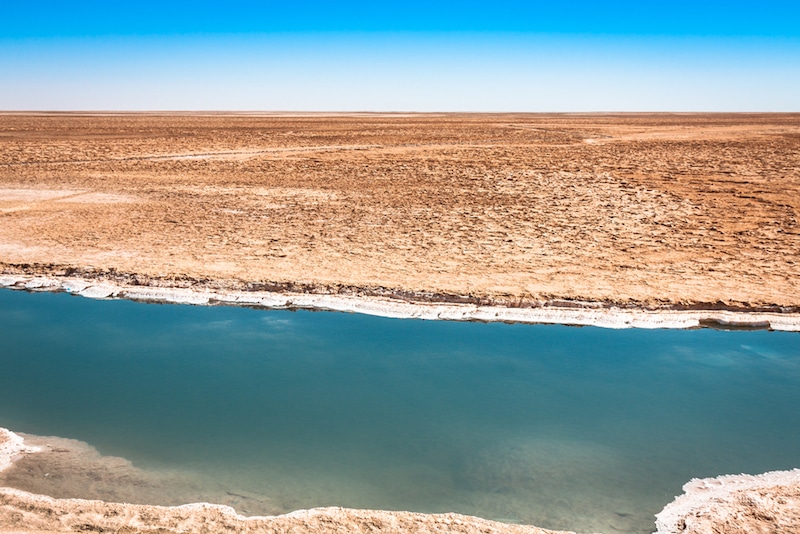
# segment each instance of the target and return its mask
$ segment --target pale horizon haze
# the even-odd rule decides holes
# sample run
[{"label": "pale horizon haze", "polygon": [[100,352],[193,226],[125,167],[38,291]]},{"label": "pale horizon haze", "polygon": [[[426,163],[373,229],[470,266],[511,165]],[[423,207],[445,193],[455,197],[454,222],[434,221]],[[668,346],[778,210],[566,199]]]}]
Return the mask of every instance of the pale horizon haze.
[{"label": "pale horizon haze", "polygon": [[800,4],[791,2],[674,2],[661,4],[630,2],[574,2],[564,6],[533,2],[336,3],[306,2],[291,6],[268,2],[231,1],[227,3],[143,2],[121,8],[94,1],[69,3],[53,1],[4,6],[6,22],[0,23],[0,111],[116,111],[175,110],[279,111],[558,112],[668,111],[800,112]]}]

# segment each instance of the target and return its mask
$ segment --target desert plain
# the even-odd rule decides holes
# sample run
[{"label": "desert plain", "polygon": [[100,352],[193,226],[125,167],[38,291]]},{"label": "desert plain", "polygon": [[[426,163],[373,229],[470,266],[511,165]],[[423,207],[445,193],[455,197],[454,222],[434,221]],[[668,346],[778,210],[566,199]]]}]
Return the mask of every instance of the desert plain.
[{"label": "desert plain", "polygon": [[715,308],[795,312],[800,304],[800,114],[398,114],[0,113],[0,270],[6,274],[70,275],[116,279],[135,284],[382,296],[410,300],[444,300],[526,307],[561,300],[649,308]]}]

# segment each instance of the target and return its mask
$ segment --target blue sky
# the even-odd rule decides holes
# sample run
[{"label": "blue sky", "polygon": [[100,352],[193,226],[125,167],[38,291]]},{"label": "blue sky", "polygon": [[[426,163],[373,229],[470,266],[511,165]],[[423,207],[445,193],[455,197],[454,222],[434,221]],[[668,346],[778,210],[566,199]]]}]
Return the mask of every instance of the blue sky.
[{"label": "blue sky", "polygon": [[0,110],[206,110],[389,111],[800,111],[800,1],[725,2],[473,2],[253,2],[154,2],[38,1],[5,3],[0,24]]}]

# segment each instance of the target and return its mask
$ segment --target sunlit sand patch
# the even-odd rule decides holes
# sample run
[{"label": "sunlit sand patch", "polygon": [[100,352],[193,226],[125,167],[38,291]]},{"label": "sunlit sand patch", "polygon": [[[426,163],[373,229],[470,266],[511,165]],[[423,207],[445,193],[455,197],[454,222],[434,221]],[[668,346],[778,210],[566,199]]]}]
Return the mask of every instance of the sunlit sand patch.
[{"label": "sunlit sand patch", "polygon": [[585,143],[594,144],[600,144],[612,142],[631,141],[681,141],[730,139],[741,138],[747,135],[772,135],[780,133],[796,133],[798,128],[772,127],[763,127],[756,129],[744,130],[740,125],[730,126],[707,127],[702,129],[690,128],[681,126],[652,130],[622,130],[610,135],[604,135],[600,137],[591,137],[583,139]]},{"label": "sunlit sand patch", "polygon": [[[0,202],[17,203],[34,203],[50,201],[57,202],[83,203],[98,204],[125,203],[136,202],[136,197],[129,195],[108,193],[93,191],[69,190],[37,189],[0,189]],[[4,212],[20,211],[30,209],[30,205],[12,205],[12,206],[0,208]]]},{"label": "sunlit sand patch", "polygon": [[0,202],[40,202],[83,193],[82,191],[74,190],[33,189],[12,189],[0,188]]},{"label": "sunlit sand patch", "polygon": [[[7,261],[13,261],[17,258],[23,257],[28,254],[34,254],[39,253],[45,248],[41,246],[31,245],[20,243],[4,243],[0,242],[0,255]],[[4,277],[0,277],[1,280]]]},{"label": "sunlit sand patch", "polygon": [[26,211],[30,209],[30,206],[13,206],[15,207],[5,208],[0,208],[0,213],[12,213],[22,211]]},{"label": "sunlit sand patch", "polygon": [[74,195],[64,198],[59,198],[54,201],[58,202],[100,204],[129,203],[136,202],[136,198],[129,195],[115,194],[99,192],[91,192]]},{"label": "sunlit sand patch", "polygon": [[198,153],[177,154],[169,155],[156,155],[144,157],[143,159],[162,161],[206,160],[241,161],[255,157],[261,154],[263,150],[244,150],[240,151],[220,152]]},{"label": "sunlit sand patch", "polygon": [[[260,203],[264,200],[273,201],[268,204],[259,203],[259,207],[266,207],[285,208],[290,206],[292,202],[303,201],[336,201],[345,198],[341,191],[314,188],[292,187],[238,187],[205,185],[201,186],[179,186],[169,185],[169,191],[173,192],[177,190],[194,195],[210,196],[219,197],[223,195],[235,195],[238,202],[247,202],[256,198]],[[364,196],[357,192],[347,192],[346,198],[356,198]]]},{"label": "sunlit sand patch", "polygon": [[158,161],[208,160],[237,161],[242,161],[262,156],[286,155],[347,150],[366,150],[382,147],[378,145],[324,145],[300,147],[283,147],[207,152],[197,152],[177,154],[153,154],[139,157],[139,159]]}]

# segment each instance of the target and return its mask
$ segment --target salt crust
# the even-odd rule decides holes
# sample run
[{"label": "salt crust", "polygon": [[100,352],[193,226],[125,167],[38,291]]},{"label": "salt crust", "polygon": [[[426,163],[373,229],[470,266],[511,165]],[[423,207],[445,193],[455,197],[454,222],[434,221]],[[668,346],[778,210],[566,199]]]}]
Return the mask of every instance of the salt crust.
[{"label": "salt crust", "polygon": [[4,428],[0,428],[0,472],[10,467],[16,458],[25,453],[30,453],[39,452],[39,448],[25,445],[22,437]]},{"label": "salt crust", "polygon": [[786,471],[776,471],[755,475],[726,475],[714,478],[693,479],[683,486],[684,494],[677,497],[656,515],[656,534],[674,534],[687,530],[687,519],[704,517],[720,518],[725,515],[724,507],[733,508],[735,513],[743,504],[732,499],[736,494],[750,490],[758,490],[800,486],[800,468]]},{"label": "salt crust", "polygon": [[681,329],[698,327],[704,323],[716,323],[727,326],[762,328],[785,331],[800,331],[800,313],[736,312],[720,310],[689,310],[683,311],[585,307],[581,308],[540,307],[536,308],[514,308],[463,304],[413,303],[377,297],[363,297],[263,292],[217,292],[206,290],[119,285],[95,282],[78,278],[6,275],[0,275],[0,287],[41,291],[63,291],[95,299],[118,298],[145,301],[200,305],[222,304],[254,306],[275,309],[310,309],[349,312],[393,318],[411,318],[433,320],[478,321],[578,325],[619,329],[628,328],[672,328]]}]

